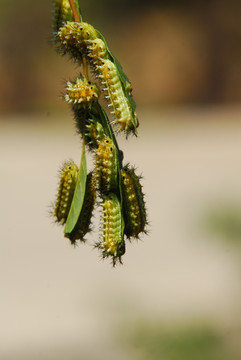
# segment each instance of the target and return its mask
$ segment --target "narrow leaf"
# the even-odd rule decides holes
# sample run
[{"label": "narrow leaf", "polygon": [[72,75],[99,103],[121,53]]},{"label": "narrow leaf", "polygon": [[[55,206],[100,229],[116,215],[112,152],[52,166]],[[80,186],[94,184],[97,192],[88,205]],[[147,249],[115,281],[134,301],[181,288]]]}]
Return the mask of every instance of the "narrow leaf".
[{"label": "narrow leaf", "polygon": [[82,154],[80,167],[77,181],[74,194],[66,224],[64,231],[65,234],[70,234],[73,230],[77,222],[82,208],[85,195],[86,188],[87,168],[85,150],[85,144],[83,144]]}]

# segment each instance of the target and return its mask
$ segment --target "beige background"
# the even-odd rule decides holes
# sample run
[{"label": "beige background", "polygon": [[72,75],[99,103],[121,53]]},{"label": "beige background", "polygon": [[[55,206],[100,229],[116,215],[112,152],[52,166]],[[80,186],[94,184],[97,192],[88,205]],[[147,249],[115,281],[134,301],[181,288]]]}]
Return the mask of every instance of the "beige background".
[{"label": "beige background", "polygon": [[[128,243],[123,265],[113,269],[108,262],[100,260],[100,253],[92,246],[99,236],[97,214],[94,224],[94,231],[87,244],[73,249],[63,236],[62,228],[55,225],[48,215],[48,206],[54,199],[57,187],[57,169],[65,159],[72,158],[79,163],[81,147],[77,136],[73,135],[74,129],[70,114],[60,117],[54,112],[48,117],[44,114],[33,122],[31,118],[2,118],[0,126],[1,182],[1,226],[0,235],[1,297],[0,306],[1,318],[0,353],[2,359],[124,359],[134,358],[121,343],[120,336],[141,319],[158,320],[162,323],[183,322],[208,322],[226,332],[238,332],[240,321],[240,301],[241,297],[240,274],[240,248],[210,235],[203,225],[206,212],[215,205],[221,207],[231,203],[240,208],[241,197],[240,184],[241,176],[240,107],[220,108],[178,108],[167,111],[140,109],[139,114],[141,124],[138,138],[130,138],[128,142],[121,136],[120,143],[125,155],[125,160],[136,165],[144,177],[143,181],[150,223],[148,236],[143,236],[142,241]],[[87,161],[91,169],[91,157]]]}]

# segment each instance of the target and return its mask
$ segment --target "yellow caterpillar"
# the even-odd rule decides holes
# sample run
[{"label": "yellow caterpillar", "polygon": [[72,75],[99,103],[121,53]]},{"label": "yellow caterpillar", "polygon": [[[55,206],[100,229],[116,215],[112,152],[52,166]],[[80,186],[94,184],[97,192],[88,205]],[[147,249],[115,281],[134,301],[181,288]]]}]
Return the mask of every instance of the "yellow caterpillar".
[{"label": "yellow caterpillar", "polygon": [[118,187],[118,162],[117,151],[116,147],[111,139],[106,136],[105,139],[99,142],[99,146],[96,152],[96,181],[98,189],[102,192],[106,192],[115,191]]},{"label": "yellow caterpillar", "polygon": [[125,244],[122,235],[122,219],[121,208],[120,203],[117,197],[113,192],[108,195],[104,196],[102,205],[103,211],[102,226],[103,232],[102,237],[102,241],[96,246],[101,249],[103,257],[107,257],[111,256],[113,260],[113,266],[118,259],[121,263],[121,257],[125,252]]},{"label": "yellow caterpillar", "polygon": [[140,178],[135,173],[134,168],[130,168],[127,166],[121,170],[122,182],[122,186],[124,213],[125,228],[124,231],[125,234],[128,238],[133,237],[137,237],[141,232],[145,232],[145,228],[147,224],[146,210],[144,198],[144,195],[142,191],[142,187],[140,182]]},{"label": "yellow caterpillar", "polygon": [[74,192],[78,174],[79,169],[72,160],[65,162],[61,170],[60,174],[60,178],[58,191],[56,200],[53,211],[53,216],[55,217],[56,221],[62,224],[66,222],[71,204]]},{"label": "yellow caterpillar", "polygon": [[84,79],[77,78],[75,82],[74,83],[69,81],[67,81],[67,89],[66,87],[67,92],[65,96],[64,97],[66,102],[70,103],[71,104],[76,105],[84,103],[91,103],[89,102],[97,101],[100,94],[99,88],[94,84],[84,78]]}]

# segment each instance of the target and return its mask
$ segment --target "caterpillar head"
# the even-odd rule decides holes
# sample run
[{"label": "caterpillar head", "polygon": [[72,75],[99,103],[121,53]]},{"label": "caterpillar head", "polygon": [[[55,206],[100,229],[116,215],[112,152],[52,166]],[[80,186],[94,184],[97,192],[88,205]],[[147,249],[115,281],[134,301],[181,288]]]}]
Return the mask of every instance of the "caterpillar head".
[{"label": "caterpillar head", "polygon": [[67,21],[67,23],[62,27],[60,29],[58,33],[59,38],[61,42],[65,45],[70,46],[79,46],[83,45],[83,40],[92,40],[99,36],[98,35],[94,27],[91,25],[87,23],[83,22],[77,22]]}]

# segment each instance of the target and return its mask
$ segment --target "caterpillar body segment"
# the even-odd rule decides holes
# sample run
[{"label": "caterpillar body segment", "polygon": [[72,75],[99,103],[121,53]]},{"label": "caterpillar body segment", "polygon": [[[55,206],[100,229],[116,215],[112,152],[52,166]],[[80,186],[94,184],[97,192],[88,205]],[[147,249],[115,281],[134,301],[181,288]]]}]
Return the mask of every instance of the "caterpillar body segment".
[{"label": "caterpillar body segment", "polygon": [[144,195],[142,191],[142,187],[140,182],[140,178],[135,173],[134,168],[130,168],[127,166],[122,169],[121,168],[122,186],[123,202],[124,210],[124,215],[125,227],[124,231],[125,235],[129,238],[134,237],[138,238],[138,236],[141,232],[145,232],[145,228],[147,224],[146,208],[144,199]]},{"label": "caterpillar body segment", "polygon": [[108,58],[108,50],[106,44],[102,39],[98,38],[90,40],[85,40],[84,43],[86,46],[87,50],[87,54],[90,59],[96,64],[101,63],[102,59],[104,59]]},{"label": "caterpillar body segment", "polygon": [[74,113],[75,121],[76,128],[78,132],[85,140],[86,145],[88,146],[89,150],[94,151],[99,147],[100,142],[104,139],[105,135],[104,134],[104,130],[102,125],[102,121],[101,117],[97,115],[93,103],[87,104],[83,103],[81,104],[72,104],[72,108]]},{"label": "caterpillar body segment", "polygon": [[70,208],[73,197],[77,179],[79,169],[72,160],[65,162],[61,170],[60,175],[59,186],[57,196],[57,198],[54,206],[53,215],[58,223],[64,224],[66,222]]},{"label": "caterpillar body segment", "polygon": [[103,141],[105,136],[104,133],[103,127],[102,127],[101,123],[93,119],[92,118],[86,126],[86,131],[85,136],[87,140],[87,143],[93,147],[95,149],[97,149],[101,141]]},{"label": "caterpillar body segment", "polygon": [[118,152],[116,147],[113,142],[109,137],[105,136],[104,140],[100,141],[98,148],[96,151],[96,181],[97,187],[100,192],[105,193],[112,191],[116,191],[118,188],[118,170],[119,166],[118,161]]},{"label": "caterpillar body segment", "polygon": [[70,4],[68,0],[57,0],[53,1],[53,25],[52,25],[54,33],[54,37],[53,39],[54,41],[58,41],[58,32],[61,27],[68,21],[74,21],[74,18]]},{"label": "caterpillar body segment", "polygon": [[123,237],[122,231],[123,225],[123,218],[122,218],[120,201],[114,193],[109,193],[108,195],[103,197],[102,208],[103,213],[102,218],[102,238],[101,242],[97,244],[97,247],[101,249],[103,257],[112,257],[113,265],[115,265],[117,260],[121,261],[121,257],[125,252],[125,243]]},{"label": "caterpillar body segment", "polygon": [[73,230],[70,234],[65,234],[65,237],[69,239],[73,245],[76,243],[76,240],[85,241],[84,237],[87,233],[91,231],[91,220],[95,202],[96,198],[96,192],[93,174],[91,171],[87,176],[86,184],[86,188],[84,200],[82,208],[77,222]]}]

